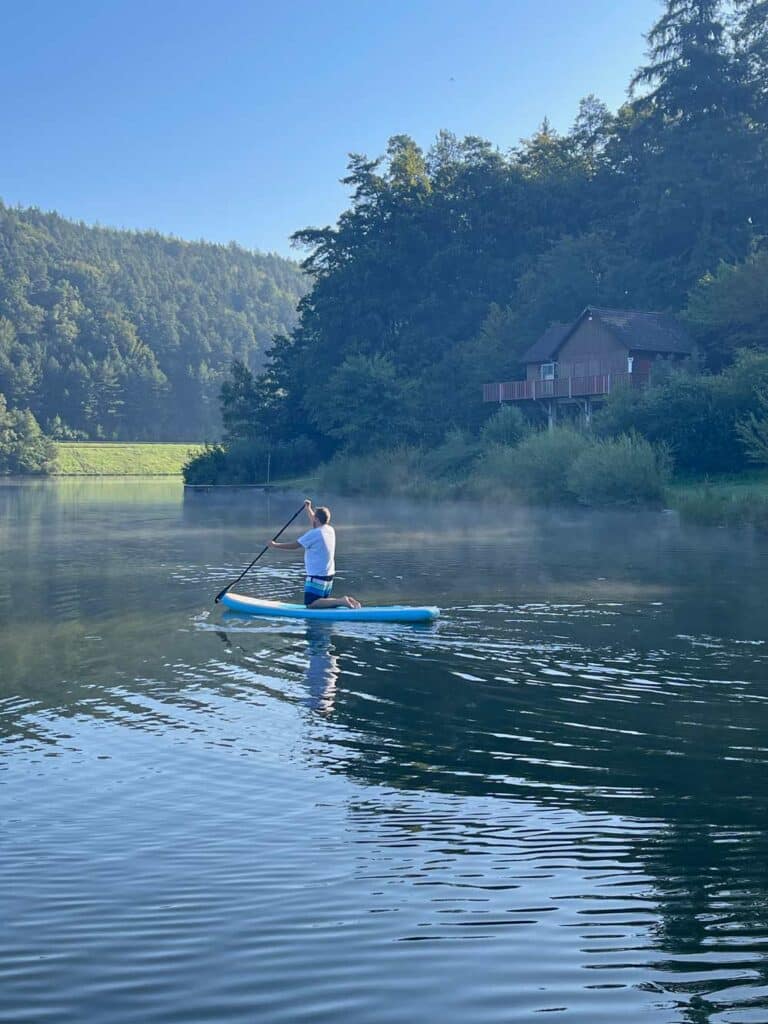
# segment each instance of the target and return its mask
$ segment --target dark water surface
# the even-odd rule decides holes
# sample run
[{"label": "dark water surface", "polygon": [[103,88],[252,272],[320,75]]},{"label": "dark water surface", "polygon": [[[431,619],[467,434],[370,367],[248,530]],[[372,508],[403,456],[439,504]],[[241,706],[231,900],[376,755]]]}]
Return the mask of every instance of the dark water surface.
[{"label": "dark water surface", "polygon": [[[278,624],[226,617],[210,601],[294,510],[302,496],[183,496],[176,482],[59,482],[0,485],[0,1019],[6,1022],[447,1022],[600,1021],[754,1024],[768,1022],[768,543],[747,533],[682,528],[672,514],[553,514],[492,507],[334,501],[344,587],[368,602],[438,603],[445,615],[436,626]],[[288,598],[300,591],[301,572],[290,556],[270,554],[250,581],[250,593]]]}]

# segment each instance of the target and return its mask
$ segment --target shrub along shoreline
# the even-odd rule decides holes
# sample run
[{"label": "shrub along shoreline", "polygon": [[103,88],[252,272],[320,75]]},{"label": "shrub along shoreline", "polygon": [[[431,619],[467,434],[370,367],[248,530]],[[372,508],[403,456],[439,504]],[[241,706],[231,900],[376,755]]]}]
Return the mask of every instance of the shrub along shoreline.
[{"label": "shrub along shoreline", "polygon": [[407,448],[355,457],[338,457],[322,467],[312,478],[313,486],[349,495],[404,496],[429,499],[509,500],[532,506],[563,506],[597,508],[670,508],[678,512],[683,522],[701,526],[750,527],[768,533],[768,471],[746,471],[735,476],[694,478],[679,482],[671,478],[668,451],[655,449],[640,437],[628,435],[610,441],[586,439],[572,431],[555,431],[550,441],[544,433],[516,453],[507,446],[494,445],[483,453],[464,471],[443,478],[424,475],[437,454]]},{"label": "shrub along shoreline", "polygon": [[[272,482],[308,486],[347,496],[406,497],[429,500],[503,500],[534,506],[677,508],[684,521],[706,525],[751,525],[768,531],[768,472],[747,472],[722,478],[692,477],[685,481],[673,480],[673,459],[669,446],[663,442],[654,444],[632,430],[609,438],[563,426],[551,431],[533,429],[517,408],[505,405],[494,414],[477,437],[458,430],[450,431],[440,446],[430,449],[408,444],[361,453],[340,452],[319,466],[273,476]],[[184,467],[187,484],[249,484],[265,482],[266,464],[262,449],[241,444],[229,448],[219,445],[207,448]]]},{"label": "shrub along shoreline", "polygon": [[521,502],[535,505],[636,506],[663,506],[670,473],[670,461],[664,449],[655,447],[639,436],[630,434],[603,441],[565,427],[553,431],[530,433],[515,445],[487,438],[475,443],[458,432],[449,435],[441,446],[431,451],[409,446],[362,455],[339,454],[318,469],[314,479],[325,490],[352,495],[356,494],[466,498],[512,497]]},{"label": "shrub along shoreline", "polygon": [[[600,441],[584,447],[579,457],[569,469],[561,468],[555,477],[531,460],[517,481],[509,476],[521,463],[501,444],[482,454],[469,472],[446,478],[425,476],[424,471],[435,456],[413,448],[374,453],[366,457],[339,457],[320,467],[312,476],[290,482],[346,495],[401,496],[427,500],[504,500],[531,506],[674,509],[686,524],[719,527],[751,527],[768,533],[768,471],[756,471],[722,477],[691,478],[683,482],[668,478],[667,454],[652,451],[636,438],[623,437],[613,444]],[[558,438],[552,443],[562,456],[573,444],[573,438]],[[533,446],[525,454],[530,459]]]}]

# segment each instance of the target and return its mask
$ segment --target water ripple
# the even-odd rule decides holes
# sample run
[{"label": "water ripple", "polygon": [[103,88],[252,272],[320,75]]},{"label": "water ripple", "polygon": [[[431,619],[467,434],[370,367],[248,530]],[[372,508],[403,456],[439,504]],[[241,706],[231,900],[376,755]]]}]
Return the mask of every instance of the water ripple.
[{"label": "water ripple", "polygon": [[[766,840],[768,655],[758,616],[745,608],[743,587],[768,560],[764,549],[718,548],[723,538],[695,544],[665,520],[644,523],[645,547],[620,519],[596,529],[580,517],[520,517],[481,536],[436,511],[433,531],[412,530],[412,512],[393,504],[372,553],[367,513],[346,509],[358,583],[370,598],[441,602],[447,613],[437,626],[259,623],[211,610],[211,590],[238,574],[258,525],[250,502],[218,519],[202,504],[181,510],[166,498],[120,507],[124,532],[113,536],[114,502],[55,502],[45,489],[24,498],[1,552],[0,573],[19,573],[19,559],[52,557],[52,578],[0,607],[0,840],[5,870],[0,878],[0,1021],[69,1022],[409,1022],[423,1018],[496,1024],[556,1013],[578,1022],[756,1022],[768,1019],[768,844]],[[301,583],[296,565],[267,566],[251,583],[259,592],[288,597]],[[566,562],[541,561],[547,551],[568,552]],[[515,558],[498,560],[502,540]],[[602,578],[593,576],[599,547]]]}]

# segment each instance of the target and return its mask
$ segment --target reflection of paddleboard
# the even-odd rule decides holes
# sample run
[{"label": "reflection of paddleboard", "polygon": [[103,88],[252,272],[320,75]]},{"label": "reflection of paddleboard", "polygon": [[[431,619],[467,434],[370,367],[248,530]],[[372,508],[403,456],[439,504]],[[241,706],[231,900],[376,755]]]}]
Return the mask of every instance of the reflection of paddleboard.
[{"label": "reflection of paddleboard", "polygon": [[260,599],[227,592],[221,596],[221,603],[234,611],[252,615],[294,618],[312,620],[382,621],[417,622],[431,621],[440,615],[439,608],[432,606],[413,607],[407,606],[369,606],[356,609],[344,607],[319,609],[313,610],[301,605]]}]

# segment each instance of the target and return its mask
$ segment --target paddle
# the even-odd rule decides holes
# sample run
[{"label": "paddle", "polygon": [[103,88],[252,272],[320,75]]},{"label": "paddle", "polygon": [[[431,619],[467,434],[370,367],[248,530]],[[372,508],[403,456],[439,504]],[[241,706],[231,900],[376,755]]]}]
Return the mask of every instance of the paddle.
[{"label": "paddle", "polygon": [[[219,592],[215,598],[215,603],[219,603],[224,594],[240,581],[248,572],[264,553],[270,548],[267,544],[256,557],[238,577]],[[287,528],[306,508],[306,502],[297,511],[285,524],[271,540],[276,541]]]}]

